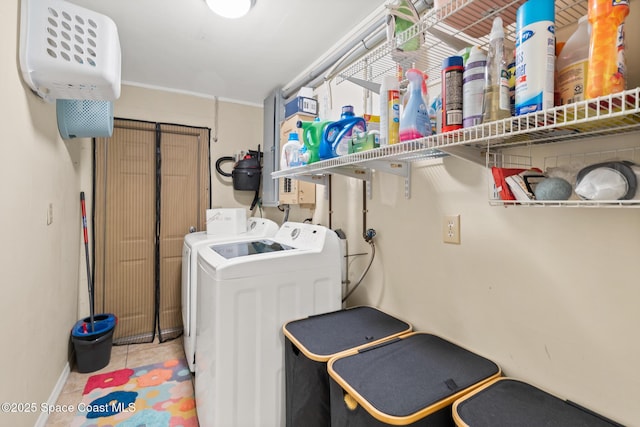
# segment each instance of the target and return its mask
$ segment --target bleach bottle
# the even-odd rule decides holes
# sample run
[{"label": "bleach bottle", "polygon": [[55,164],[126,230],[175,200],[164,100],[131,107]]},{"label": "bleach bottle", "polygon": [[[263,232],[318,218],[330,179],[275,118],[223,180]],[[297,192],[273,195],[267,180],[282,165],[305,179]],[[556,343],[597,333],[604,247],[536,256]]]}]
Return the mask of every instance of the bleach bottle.
[{"label": "bleach bottle", "polygon": [[356,132],[362,133],[366,131],[366,121],[361,117],[356,117],[353,111],[353,106],[348,105],[343,107],[341,117],[338,121],[331,123],[325,128],[319,150],[319,158],[322,160],[330,159],[344,154],[348,154],[348,140],[351,135]]},{"label": "bleach bottle", "polygon": [[419,69],[407,69],[406,76],[409,82],[408,94],[409,98],[400,118],[399,129],[399,140],[402,142],[420,138],[431,135],[432,131],[429,113],[428,101],[426,99],[426,89],[425,76]]},{"label": "bleach bottle", "polygon": [[556,91],[559,95],[559,101],[560,105],[568,104],[584,100],[584,94],[587,82],[588,69],[589,63],[589,51],[590,35],[589,24],[587,15],[580,18],[577,30],[570,36],[556,60],[557,77],[556,82]]},{"label": "bleach bottle", "polygon": [[321,121],[318,117],[313,121],[308,122],[306,121],[297,121],[297,127],[302,129],[303,131],[302,135],[303,139],[304,148],[306,148],[307,164],[311,164],[320,160],[319,151],[327,126],[333,122],[329,121]]}]

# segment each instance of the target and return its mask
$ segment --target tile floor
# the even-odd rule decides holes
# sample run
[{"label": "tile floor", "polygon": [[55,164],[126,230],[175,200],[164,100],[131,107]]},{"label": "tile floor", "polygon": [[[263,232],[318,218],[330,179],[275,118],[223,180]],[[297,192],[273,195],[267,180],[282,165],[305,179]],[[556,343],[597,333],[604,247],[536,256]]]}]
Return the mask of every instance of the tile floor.
[{"label": "tile floor", "polygon": [[[72,368],[64,387],[56,403],[58,405],[76,405],[82,401],[82,392],[88,378],[93,375],[130,367],[136,367],[160,362],[174,358],[185,358],[182,336],[178,338],[164,343],[132,344],[112,347],[110,362],[105,368],[91,373],[80,373]],[[75,413],[53,413],[49,416],[46,427],[68,427],[75,416]]]}]

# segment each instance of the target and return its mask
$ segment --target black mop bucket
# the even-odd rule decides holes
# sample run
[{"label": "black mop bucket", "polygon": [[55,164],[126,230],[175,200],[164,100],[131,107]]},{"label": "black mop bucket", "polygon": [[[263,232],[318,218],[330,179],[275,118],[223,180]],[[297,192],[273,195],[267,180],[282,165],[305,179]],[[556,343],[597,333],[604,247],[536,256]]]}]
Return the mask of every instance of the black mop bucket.
[{"label": "black mop bucket", "polygon": [[76,359],[77,371],[81,373],[88,373],[96,371],[103,368],[109,364],[111,352],[113,333],[118,319],[112,314],[101,314],[93,316],[93,332],[91,329],[91,319],[90,317],[77,321],[71,332],[71,337],[74,347]]}]

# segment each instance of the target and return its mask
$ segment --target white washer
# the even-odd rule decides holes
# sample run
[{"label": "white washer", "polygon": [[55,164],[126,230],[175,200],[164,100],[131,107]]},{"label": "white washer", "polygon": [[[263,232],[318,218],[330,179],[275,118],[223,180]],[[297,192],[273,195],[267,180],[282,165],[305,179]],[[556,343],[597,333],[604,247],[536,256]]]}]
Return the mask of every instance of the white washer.
[{"label": "white washer", "polygon": [[291,320],[341,309],[341,261],[338,236],[333,231],[321,226],[286,222],[272,239],[238,241],[234,243],[209,245],[200,250],[198,256],[198,295],[195,392],[199,423],[204,426],[272,427],[285,425],[284,398],[285,389],[283,324]]},{"label": "white washer", "polygon": [[195,372],[196,307],[197,289],[197,255],[200,248],[218,242],[225,242],[247,238],[270,237],[275,235],[278,230],[278,225],[271,220],[260,218],[248,218],[245,232],[237,234],[220,235],[208,234],[204,232],[199,232],[187,234],[184,239],[182,255],[182,289],[181,293],[182,303],[183,341],[186,358],[191,372]]}]

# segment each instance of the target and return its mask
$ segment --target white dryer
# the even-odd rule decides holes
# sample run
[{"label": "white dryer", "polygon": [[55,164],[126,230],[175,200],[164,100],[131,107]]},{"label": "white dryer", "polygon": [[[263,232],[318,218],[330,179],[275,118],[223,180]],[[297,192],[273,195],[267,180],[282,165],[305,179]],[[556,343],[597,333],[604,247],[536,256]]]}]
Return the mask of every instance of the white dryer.
[{"label": "white dryer", "polygon": [[235,234],[215,235],[204,232],[198,232],[185,235],[182,254],[182,286],[181,291],[182,305],[183,339],[185,353],[190,371],[195,373],[195,347],[196,331],[197,265],[197,255],[200,248],[218,242],[228,242],[238,239],[268,237],[274,236],[278,230],[278,225],[273,221],[262,218],[248,218],[246,232]]},{"label": "white dryer", "polygon": [[283,324],[291,320],[341,309],[341,260],[338,237],[335,232],[324,227],[307,224],[286,222],[272,239],[247,239],[232,243],[208,245],[200,250],[198,256],[198,294],[195,393],[199,421],[202,426],[276,427],[285,426],[284,386],[285,382]]}]

